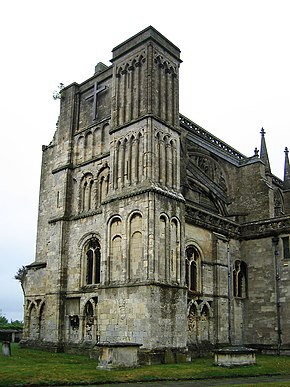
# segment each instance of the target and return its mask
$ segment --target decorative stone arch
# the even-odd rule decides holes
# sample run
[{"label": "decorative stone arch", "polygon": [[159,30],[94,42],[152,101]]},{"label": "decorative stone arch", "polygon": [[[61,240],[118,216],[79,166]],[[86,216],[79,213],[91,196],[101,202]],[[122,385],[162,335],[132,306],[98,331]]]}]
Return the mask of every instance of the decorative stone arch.
[{"label": "decorative stone arch", "polygon": [[159,225],[158,229],[159,233],[159,242],[158,247],[159,245],[158,258],[158,268],[159,278],[162,280],[169,280],[170,276],[169,271],[170,267],[169,260],[169,255],[170,247],[168,241],[170,241],[170,218],[166,213],[162,212],[159,217]]},{"label": "decorative stone arch", "polygon": [[45,322],[46,314],[46,303],[43,299],[39,305],[39,318],[38,316],[39,322],[39,339],[42,340],[45,338],[45,330],[46,326]]},{"label": "decorative stone arch", "polygon": [[188,305],[187,310],[187,322],[188,322],[187,326],[188,332],[187,330],[188,337],[187,342],[188,340],[188,344],[197,344],[198,340],[197,333],[198,335],[198,322],[200,314],[200,313],[197,301],[191,300]]},{"label": "decorative stone arch", "polygon": [[92,172],[88,171],[84,173],[82,177],[80,182],[79,193],[79,212],[87,212],[93,210],[95,207],[95,182],[94,177]]},{"label": "decorative stone arch", "polygon": [[[101,130],[100,153],[103,153],[105,150],[106,144],[109,144],[109,130],[110,126],[108,122],[107,122],[102,125]],[[96,145],[97,147],[97,144]]]},{"label": "decorative stone arch", "polygon": [[96,190],[97,202],[97,206],[100,206],[108,194],[109,190],[110,170],[106,162],[101,168],[98,173],[97,175],[96,182],[97,187]]},{"label": "decorative stone arch", "polygon": [[83,135],[81,135],[77,138],[76,143],[76,150],[75,157],[76,163],[80,163],[84,161],[84,155],[85,143],[85,139]]},{"label": "decorative stone arch", "polygon": [[44,338],[45,318],[45,299],[41,298],[37,299],[28,299],[27,304],[26,314],[28,323],[27,330],[28,335],[29,339],[34,340],[38,340]]},{"label": "decorative stone arch", "polygon": [[170,256],[169,261],[170,269],[169,267],[170,279],[175,283],[180,283],[181,279],[181,271],[182,273],[181,266],[181,231],[180,220],[175,216],[170,219]]},{"label": "decorative stone arch", "polygon": [[38,339],[39,334],[38,317],[38,307],[36,302],[34,301],[30,301],[28,307],[27,306],[28,324],[28,333],[29,339],[34,340]]},{"label": "decorative stone arch", "polygon": [[221,215],[226,216],[227,212],[226,206],[224,201],[215,193],[207,186],[205,184],[194,177],[188,175],[188,181],[190,189],[195,192],[198,198],[192,199],[207,209],[217,213]]},{"label": "decorative stone arch", "polygon": [[102,144],[102,130],[100,126],[95,127],[92,132],[93,134],[93,147],[92,156],[95,156],[101,154]]},{"label": "decorative stone arch", "polygon": [[212,327],[213,312],[211,306],[209,302],[204,300],[203,301],[198,299],[199,300],[191,300],[188,304],[187,310],[188,326],[188,345],[194,345],[199,344],[205,342],[211,343],[213,339],[213,325]]},{"label": "decorative stone arch", "polygon": [[274,216],[282,216],[285,214],[284,207],[284,200],[282,192],[280,188],[275,188],[274,191]]},{"label": "decorative stone arch", "polygon": [[94,153],[94,138],[92,130],[90,130],[85,133],[85,142],[84,146],[85,150],[85,161],[88,160],[92,158]]},{"label": "decorative stone arch", "polygon": [[83,327],[82,332],[83,341],[89,343],[94,344],[99,341],[98,326],[98,297],[90,297],[85,300],[82,310],[81,315],[83,323]]},{"label": "decorative stone arch", "polygon": [[211,307],[207,301],[203,301],[199,306],[200,310],[200,327],[199,332],[200,336],[199,341],[202,342],[211,342],[212,336],[212,322],[213,312]]},{"label": "decorative stone arch", "polygon": [[200,294],[202,291],[202,267],[203,255],[202,250],[198,244],[194,240],[190,239],[186,241],[185,254],[185,281],[188,288],[188,296],[194,296]]},{"label": "decorative stone arch", "polygon": [[123,221],[121,216],[116,214],[110,217],[107,224],[108,236],[107,235],[108,245],[108,252],[107,254],[108,258],[107,283],[116,282],[125,279],[125,270],[126,266],[125,259],[126,254],[124,253],[123,240],[124,232],[123,225]]},{"label": "decorative stone arch", "polygon": [[128,253],[127,270],[126,268],[127,276],[127,280],[143,280],[147,279],[147,267],[144,267],[144,243],[143,216],[142,212],[138,210],[133,210],[129,215],[127,221],[127,230],[128,249],[129,249]]},{"label": "decorative stone arch", "polygon": [[171,134],[158,129],[155,129],[155,166],[156,170],[155,175],[156,180],[163,185],[171,189],[177,186],[177,156],[176,141]]},{"label": "decorative stone arch", "polygon": [[200,316],[202,313],[202,311],[206,309],[209,317],[212,318],[213,318],[213,311],[211,306],[209,302],[207,301],[202,301],[199,306],[200,312]]}]

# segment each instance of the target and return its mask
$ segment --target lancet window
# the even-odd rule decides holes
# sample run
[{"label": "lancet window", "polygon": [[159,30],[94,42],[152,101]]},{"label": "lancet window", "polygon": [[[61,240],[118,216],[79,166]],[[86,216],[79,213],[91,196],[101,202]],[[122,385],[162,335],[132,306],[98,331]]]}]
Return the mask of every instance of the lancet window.
[{"label": "lancet window", "polygon": [[283,258],[286,259],[290,259],[290,249],[289,240],[289,236],[285,237],[282,237],[283,249]]},{"label": "lancet window", "polygon": [[192,292],[200,292],[201,285],[201,280],[200,276],[201,270],[201,257],[199,252],[197,248],[193,245],[189,245],[186,249],[186,260],[185,264],[186,274],[186,283],[189,291]]},{"label": "lancet window", "polygon": [[248,287],[247,280],[247,266],[245,262],[240,260],[236,260],[234,264],[233,275],[233,293],[234,297],[241,298],[246,298],[247,296]]},{"label": "lancet window", "polygon": [[101,280],[101,251],[100,244],[97,238],[93,238],[86,244],[85,249],[85,258],[84,256],[85,264],[85,285],[99,284]]}]

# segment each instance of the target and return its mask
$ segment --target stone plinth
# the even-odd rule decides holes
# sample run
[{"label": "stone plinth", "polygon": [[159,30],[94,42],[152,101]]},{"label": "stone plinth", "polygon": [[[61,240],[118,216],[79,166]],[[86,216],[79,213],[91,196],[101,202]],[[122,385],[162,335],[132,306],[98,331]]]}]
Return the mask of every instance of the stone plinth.
[{"label": "stone plinth", "polygon": [[98,343],[97,346],[100,347],[98,368],[106,369],[119,368],[124,368],[129,367],[129,368],[138,366],[138,349],[143,344],[131,343]]},{"label": "stone plinth", "polygon": [[251,365],[256,364],[256,350],[244,347],[227,347],[215,351],[215,365],[229,367],[242,366],[247,365]]}]

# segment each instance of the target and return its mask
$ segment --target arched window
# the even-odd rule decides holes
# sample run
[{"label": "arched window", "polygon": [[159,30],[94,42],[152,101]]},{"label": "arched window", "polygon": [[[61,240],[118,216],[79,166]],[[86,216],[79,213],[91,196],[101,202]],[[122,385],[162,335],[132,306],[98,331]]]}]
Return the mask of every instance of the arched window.
[{"label": "arched window", "polygon": [[196,247],[192,245],[191,245],[186,248],[186,283],[189,291],[194,292],[200,292],[200,275],[201,259],[200,254]]},{"label": "arched window", "polygon": [[85,259],[86,263],[85,268],[86,266],[85,274],[86,272],[85,279],[85,284],[87,285],[96,284],[100,283],[100,271],[101,255],[101,251],[99,242],[96,238],[92,238],[88,243],[86,246],[85,251]]},{"label": "arched window", "polygon": [[234,297],[242,298],[246,298],[247,296],[248,287],[247,280],[247,266],[245,262],[244,261],[236,260],[234,264],[233,275],[233,291]]}]

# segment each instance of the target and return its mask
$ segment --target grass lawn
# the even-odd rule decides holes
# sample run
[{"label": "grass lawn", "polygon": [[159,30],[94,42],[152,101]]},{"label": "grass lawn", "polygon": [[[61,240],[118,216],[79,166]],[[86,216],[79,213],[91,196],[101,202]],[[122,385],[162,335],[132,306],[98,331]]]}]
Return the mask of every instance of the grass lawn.
[{"label": "grass lawn", "polygon": [[22,349],[16,344],[12,344],[12,357],[5,357],[0,354],[0,385],[5,387],[27,385],[51,385],[94,384],[122,382],[168,380],[185,379],[214,378],[242,376],[253,376],[273,374],[290,374],[290,357],[284,356],[257,356],[257,365],[229,368],[218,367],[213,364],[213,358],[208,358],[196,359],[192,363],[180,364],[139,367],[135,369],[112,370],[110,371],[96,369],[97,362],[85,356],[65,354],[63,353],[50,353],[38,350],[26,349]]}]

